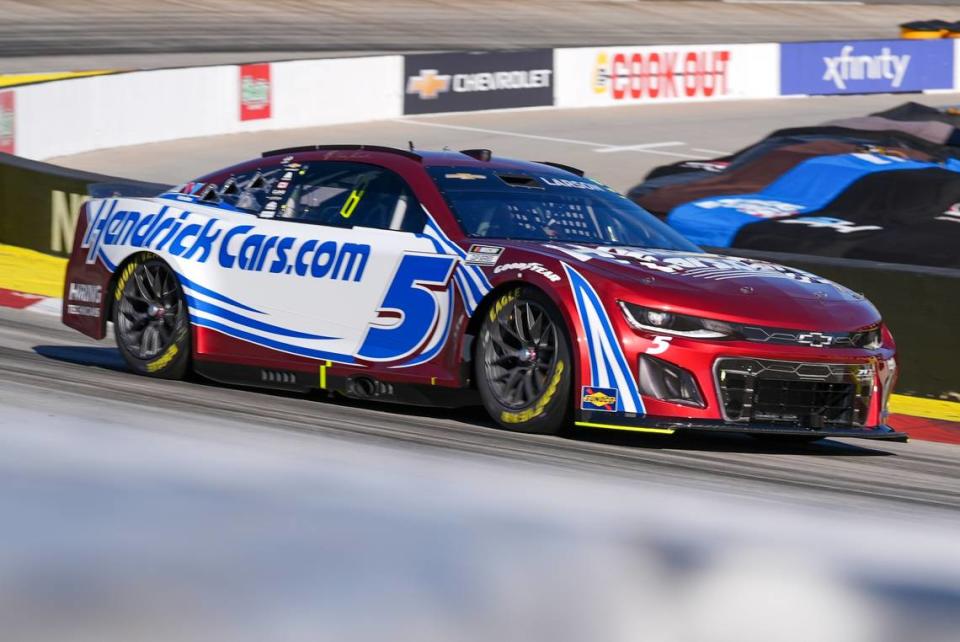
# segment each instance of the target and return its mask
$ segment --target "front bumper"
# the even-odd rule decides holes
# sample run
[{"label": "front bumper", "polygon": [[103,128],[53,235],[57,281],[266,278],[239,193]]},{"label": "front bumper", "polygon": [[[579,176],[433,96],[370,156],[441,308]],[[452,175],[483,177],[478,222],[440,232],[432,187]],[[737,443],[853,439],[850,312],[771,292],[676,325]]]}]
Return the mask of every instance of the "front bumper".
[{"label": "front bumper", "polygon": [[729,422],[719,420],[661,417],[648,415],[631,417],[621,414],[581,411],[575,423],[579,427],[617,430],[658,434],[671,434],[679,432],[726,433],[815,437],[825,438],[834,437],[875,439],[905,441],[909,438],[906,433],[898,432],[886,425],[867,427],[827,427],[817,428],[777,424]]}]

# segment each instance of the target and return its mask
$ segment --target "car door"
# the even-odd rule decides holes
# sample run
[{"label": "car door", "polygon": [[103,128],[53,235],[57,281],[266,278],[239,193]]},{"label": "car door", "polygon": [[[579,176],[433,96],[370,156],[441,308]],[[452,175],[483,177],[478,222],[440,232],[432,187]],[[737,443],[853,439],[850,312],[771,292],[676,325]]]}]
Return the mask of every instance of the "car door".
[{"label": "car door", "polygon": [[229,231],[221,243],[223,264],[237,272],[231,294],[254,310],[233,330],[242,331],[244,340],[285,353],[342,363],[419,363],[437,353],[446,339],[452,302],[451,277],[459,259],[423,234],[428,217],[401,176],[378,165],[341,161],[289,162],[235,180],[223,189],[226,205],[258,213]]}]

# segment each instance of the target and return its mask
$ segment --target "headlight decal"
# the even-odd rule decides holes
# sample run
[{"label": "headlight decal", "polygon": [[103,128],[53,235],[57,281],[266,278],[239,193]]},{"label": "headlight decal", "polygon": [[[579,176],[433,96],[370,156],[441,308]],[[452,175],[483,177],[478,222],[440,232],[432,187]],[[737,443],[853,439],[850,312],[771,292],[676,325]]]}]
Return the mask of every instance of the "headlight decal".
[{"label": "headlight decal", "polygon": [[617,411],[641,414],[645,412],[638,387],[606,311],[593,287],[580,273],[566,263],[562,263],[570,283],[576,304],[583,335],[586,340],[589,354],[591,377],[590,388],[617,389]]},{"label": "headlight decal", "polygon": [[739,340],[757,343],[792,345],[819,348],[858,348],[873,350],[882,347],[882,327],[879,323],[869,328],[851,332],[810,331],[765,327],[733,323],[650,308],[623,301],[617,301],[627,323],[634,329],[657,335],[665,334],[695,339],[718,340]]},{"label": "headlight decal", "polygon": [[735,332],[734,326],[724,322],[684,315],[675,314],[620,301],[619,305],[628,324],[635,329],[661,334],[668,334],[699,339],[713,339],[728,338],[734,336]]}]

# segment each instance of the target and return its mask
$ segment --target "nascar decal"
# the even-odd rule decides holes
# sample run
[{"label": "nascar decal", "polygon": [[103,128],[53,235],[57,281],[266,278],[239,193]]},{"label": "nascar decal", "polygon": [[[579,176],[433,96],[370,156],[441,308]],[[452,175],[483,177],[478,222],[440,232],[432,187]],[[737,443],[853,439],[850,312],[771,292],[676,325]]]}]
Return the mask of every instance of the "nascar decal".
[{"label": "nascar decal", "polygon": [[491,266],[496,265],[503,251],[504,247],[474,244],[470,246],[464,262],[471,265]]},{"label": "nascar decal", "polygon": [[[588,349],[591,373],[589,387],[594,390],[604,390],[608,393],[605,398],[590,397],[598,402],[611,398],[615,400],[601,405],[612,406],[612,411],[641,414],[645,412],[636,381],[628,364],[609,318],[595,290],[582,275],[566,263],[562,263],[571,286]],[[585,401],[581,397],[581,409],[595,409],[584,405]]]},{"label": "nascar decal", "polygon": [[606,259],[625,264],[638,265],[649,270],[709,280],[723,280],[754,277],[787,279],[807,283],[831,284],[831,282],[804,271],[762,261],[735,257],[667,250],[648,250],[630,247],[604,246],[593,247],[574,244],[552,244],[547,246],[559,250],[572,257],[585,262],[595,259]]}]

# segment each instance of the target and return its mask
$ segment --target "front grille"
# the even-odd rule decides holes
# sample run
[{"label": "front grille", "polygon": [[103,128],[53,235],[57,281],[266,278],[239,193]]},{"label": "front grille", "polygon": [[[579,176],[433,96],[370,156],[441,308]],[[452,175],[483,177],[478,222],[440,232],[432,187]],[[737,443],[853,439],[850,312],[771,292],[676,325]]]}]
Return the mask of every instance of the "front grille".
[{"label": "front grille", "polygon": [[828,364],[752,359],[727,359],[719,359],[715,366],[718,390],[725,420],[735,422],[754,422],[778,424],[809,428],[863,426],[867,420],[874,375],[873,367],[868,364]]},{"label": "front grille", "polygon": [[853,332],[831,332],[803,331],[751,326],[739,326],[740,337],[750,342],[786,345],[796,345],[821,348],[870,348],[880,340],[880,327],[876,326],[865,330]]}]

